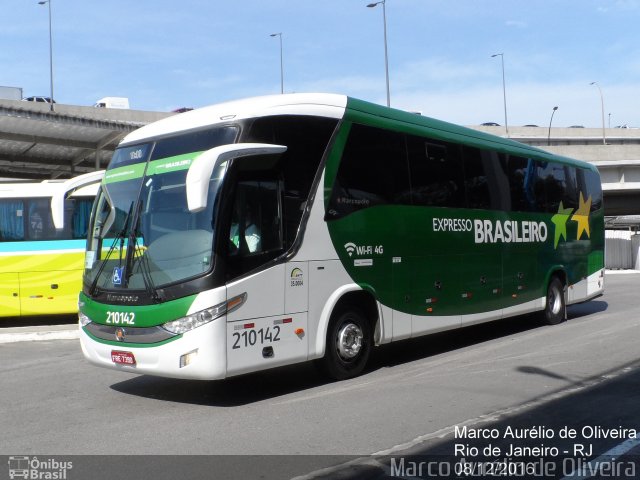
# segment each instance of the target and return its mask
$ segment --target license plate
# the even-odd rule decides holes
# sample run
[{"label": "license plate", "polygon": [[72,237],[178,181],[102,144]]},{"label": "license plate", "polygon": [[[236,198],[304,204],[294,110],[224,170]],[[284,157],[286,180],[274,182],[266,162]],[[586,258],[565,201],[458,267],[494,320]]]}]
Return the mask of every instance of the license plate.
[{"label": "license plate", "polygon": [[134,366],[136,365],[136,361],[133,353],[124,351],[111,351],[111,358],[114,363],[118,364]]}]

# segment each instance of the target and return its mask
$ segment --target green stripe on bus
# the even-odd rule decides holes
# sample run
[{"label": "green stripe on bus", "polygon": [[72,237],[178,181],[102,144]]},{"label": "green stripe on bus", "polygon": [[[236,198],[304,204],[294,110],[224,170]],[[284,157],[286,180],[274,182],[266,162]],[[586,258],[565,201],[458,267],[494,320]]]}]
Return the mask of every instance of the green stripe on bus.
[{"label": "green stripe on bus", "polygon": [[[108,322],[109,316],[109,312],[115,313],[134,314],[133,324],[125,323],[120,326],[141,327],[150,327],[160,325],[184,317],[187,313],[197,295],[190,296],[162,303],[151,305],[111,305],[98,302],[89,298],[84,293],[80,293],[80,311],[88,316],[95,323],[106,325],[115,325]],[[129,315],[126,319],[132,319]],[[117,318],[124,318],[122,315]]]},{"label": "green stripe on bus", "polygon": [[141,178],[144,172],[145,163],[140,163],[116,168],[109,170],[105,173],[104,182],[106,184],[130,180],[132,179]]},{"label": "green stripe on bus", "polygon": [[[188,169],[194,160],[201,152],[193,152],[191,153],[178,155],[149,162],[147,171],[147,175],[161,174]],[[134,164],[116,168],[106,171],[104,181],[106,184],[130,180],[142,177],[145,172],[145,167],[146,163],[142,163]]]}]

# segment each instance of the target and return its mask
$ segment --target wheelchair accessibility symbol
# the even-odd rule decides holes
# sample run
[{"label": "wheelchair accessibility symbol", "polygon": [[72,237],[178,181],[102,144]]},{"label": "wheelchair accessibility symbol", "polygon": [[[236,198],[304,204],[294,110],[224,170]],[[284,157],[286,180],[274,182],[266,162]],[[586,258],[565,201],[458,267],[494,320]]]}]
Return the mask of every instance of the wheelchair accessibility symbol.
[{"label": "wheelchair accessibility symbol", "polygon": [[121,285],[122,283],[122,279],[123,267],[115,267],[113,271],[112,280],[113,285]]}]

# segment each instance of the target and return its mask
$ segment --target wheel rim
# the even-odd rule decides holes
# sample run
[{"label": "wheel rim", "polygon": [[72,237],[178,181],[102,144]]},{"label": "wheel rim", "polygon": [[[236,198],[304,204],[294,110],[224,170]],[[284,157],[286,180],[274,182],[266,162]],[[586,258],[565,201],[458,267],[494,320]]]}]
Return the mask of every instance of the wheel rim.
[{"label": "wheel rim", "polygon": [[362,348],[364,336],[361,328],[357,325],[353,323],[347,323],[342,326],[338,332],[337,339],[337,350],[340,357],[345,360],[351,360],[358,356]]},{"label": "wheel rim", "polygon": [[551,288],[549,292],[548,299],[548,303],[550,311],[553,315],[557,315],[561,312],[562,304],[561,292],[556,288]]}]

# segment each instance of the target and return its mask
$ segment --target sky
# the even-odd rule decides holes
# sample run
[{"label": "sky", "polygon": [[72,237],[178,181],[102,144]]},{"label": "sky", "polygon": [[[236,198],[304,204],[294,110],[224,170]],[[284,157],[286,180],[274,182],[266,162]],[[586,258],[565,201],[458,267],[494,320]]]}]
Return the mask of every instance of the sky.
[{"label": "sky", "polygon": [[[381,104],[386,104],[383,5],[367,8],[368,0],[152,0],[51,0],[52,19],[54,99],[61,104],[91,105],[104,96],[129,97],[131,109],[169,111],[183,107],[195,108],[239,98],[280,93],[280,38],[270,34],[281,33],[285,92],[336,92]],[[506,96],[508,125],[548,125],[554,105],[553,126],[602,126],[601,90],[606,124],[640,127],[640,0],[386,0],[386,17],[391,106],[455,123],[472,126],[485,122],[505,123],[503,92]],[[50,95],[48,5],[39,5],[37,0],[0,0],[0,85],[22,87],[24,96]],[[503,91],[502,58],[505,82]]]}]

